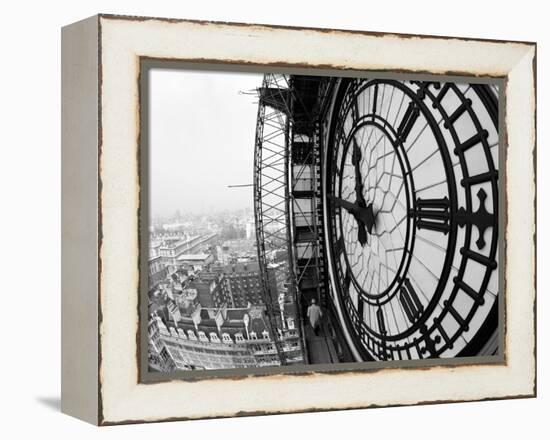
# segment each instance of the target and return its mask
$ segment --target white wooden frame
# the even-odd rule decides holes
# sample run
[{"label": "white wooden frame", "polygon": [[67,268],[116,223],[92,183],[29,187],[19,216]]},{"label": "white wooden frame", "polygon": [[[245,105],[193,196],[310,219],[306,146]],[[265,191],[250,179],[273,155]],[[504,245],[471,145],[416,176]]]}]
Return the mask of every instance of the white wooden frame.
[{"label": "white wooden frame", "polygon": [[[62,411],[97,425],[289,412],[536,396],[535,301],[535,102],[536,46],[532,43],[495,41],[249,25],[99,15],[63,28],[62,38],[63,110],[62,144],[63,186]],[[505,219],[505,293],[506,363],[499,365],[469,365],[421,368],[386,368],[368,371],[259,376],[242,379],[222,378],[193,381],[178,380],[149,384],[139,383],[138,320],[139,244],[138,240],[139,180],[139,58],[299,67],[326,67],[344,69],[500,77],[506,79],[505,138],[507,215]]]}]

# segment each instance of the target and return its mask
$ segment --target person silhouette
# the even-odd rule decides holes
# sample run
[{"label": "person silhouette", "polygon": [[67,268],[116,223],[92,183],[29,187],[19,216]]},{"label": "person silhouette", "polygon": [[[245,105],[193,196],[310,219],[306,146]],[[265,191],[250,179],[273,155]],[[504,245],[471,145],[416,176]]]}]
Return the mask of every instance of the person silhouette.
[{"label": "person silhouette", "polygon": [[320,335],[319,334],[320,322],[323,315],[320,307],[316,304],[316,300],[312,298],[310,305],[307,310],[307,315],[309,319],[310,324],[316,336]]}]

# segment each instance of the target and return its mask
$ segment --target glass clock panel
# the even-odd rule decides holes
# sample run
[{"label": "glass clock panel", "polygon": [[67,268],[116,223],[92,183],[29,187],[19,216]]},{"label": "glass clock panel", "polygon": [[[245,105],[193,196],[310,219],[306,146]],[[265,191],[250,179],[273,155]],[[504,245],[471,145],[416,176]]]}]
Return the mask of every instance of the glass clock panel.
[{"label": "glass clock panel", "polygon": [[329,252],[334,266],[330,268],[339,305],[350,339],[364,358],[376,360],[452,357],[482,350],[485,343],[494,337],[498,286],[498,98],[494,88],[485,85],[367,79],[339,79],[335,96],[327,144],[325,176],[328,213]]}]

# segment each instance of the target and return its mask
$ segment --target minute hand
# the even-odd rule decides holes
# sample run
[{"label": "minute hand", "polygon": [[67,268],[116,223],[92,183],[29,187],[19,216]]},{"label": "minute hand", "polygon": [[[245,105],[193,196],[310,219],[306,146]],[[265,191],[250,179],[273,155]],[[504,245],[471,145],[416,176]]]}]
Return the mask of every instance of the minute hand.
[{"label": "minute hand", "polygon": [[361,162],[362,154],[358,144],[354,136],[353,139],[353,147],[352,162],[354,166],[355,176],[355,187],[356,197],[357,203],[362,204],[362,206],[367,206],[363,195],[363,183],[361,173]]},{"label": "minute hand", "polygon": [[363,207],[358,204],[352,203],[337,197],[333,197],[335,204],[345,209],[353,215],[357,220],[361,222],[366,226],[370,235],[372,233],[372,229],[375,223],[372,202],[365,207]]}]

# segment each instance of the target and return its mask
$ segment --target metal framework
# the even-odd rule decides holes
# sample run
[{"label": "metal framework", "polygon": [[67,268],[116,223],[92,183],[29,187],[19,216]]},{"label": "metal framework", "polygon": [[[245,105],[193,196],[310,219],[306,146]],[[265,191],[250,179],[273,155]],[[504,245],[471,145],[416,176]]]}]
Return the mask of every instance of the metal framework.
[{"label": "metal framework", "polygon": [[[280,305],[269,297],[270,275],[268,268],[271,251],[284,249],[288,260],[287,285],[294,301],[303,350],[302,353],[308,364],[303,316],[310,299],[314,298],[324,306],[326,301],[322,228],[321,184],[320,123],[319,113],[327,95],[328,78],[306,76],[266,74],[259,94],[254,177],[258,253],[264,288],[267,310],[276,338],[278,334],[275,324],[280,314]],[[286,360],[281,350],[281,340],[275,340],[282,365]]]},{"label": "metal framework", "polygon": [[324,253],[321,185],[321,134],[320,115],[325,109],[328,87],[331,82],[330,78],[308,77],[296,77],[295,81],[300,81],[299,87],[303,99],[302,103],[306,111],[300,113],[300,122],[296,121],[292,136],[290,148],[291,160],[291,192],[293,200],[291,218],[294,248],[294,257],[296,280],[299,289],[308,299],[315,298],[324,306],[326,306],[324,271]]},{"label": "metal framework", "polygon": [[[276,323],[281,320],[281,308],[276,298],[271,296],[272,274],[268,269],[274,250],[282,251],[290,255],[288,213],[289,205],[288,182],[288,151],[289,131],[291,123],[291,95],[287,75],[265,74],[261,88],[258,90],[259,100],[256,132],[254,166],[254,203],[258,257],[263,287],[265,305],[270,324],[272,336],[281,365],[286,364],[281,337]],[[289,273],[289,288],[296,301],[296,293],[292,277]],[[287,269],[291,270],[290,260]],[[285,324],[281,321],[281,330]]]},{"label": "metal framework", "polygon": [[296,96],[299,100],[298,105],[294,107],[294,117],[290,142],[290,180],[292,207],[290,217],[295,280],[303,315],[312,299],[316,299],[326,313],[321,334],[324,343],[319,343],[316,336],[305,336],[307,332],[303,332],[307,344],[310,363],[344,362],[352,359],[340,329],[341,324],[334,319],[332,299],[329,294],[327,272],[323,209],[324,201],[322,185],[323,150],[328,134],[328,116],[332,104],[335,85],[335,79],[329,77],[293,76],[291,82]]}]

